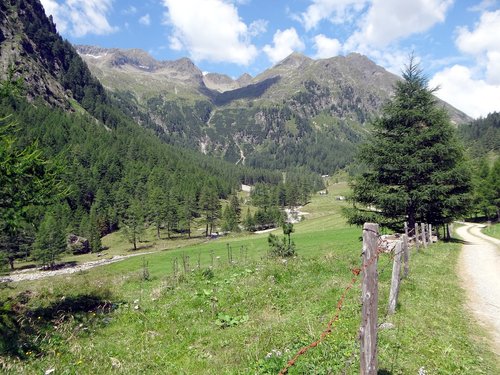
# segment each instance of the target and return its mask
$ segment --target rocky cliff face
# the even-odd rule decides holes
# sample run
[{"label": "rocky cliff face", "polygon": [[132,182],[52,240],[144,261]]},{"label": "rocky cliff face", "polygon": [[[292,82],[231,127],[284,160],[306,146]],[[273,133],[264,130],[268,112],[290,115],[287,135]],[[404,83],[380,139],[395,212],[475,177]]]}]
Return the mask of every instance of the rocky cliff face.
[{"label": "rocky cliff face", "polygon": [[[60,107],[69,108],[69,100],[71,96],[59,81],[58,77],[64,69],[64,64],[60,56],[52,56],[51,51],[47,51],[48,45],[43,38],[56,32],[54,22],[45,22],[45,13],[39,2],[22,2],[22,6],[16,1],[9,1],[0,3],[0,70],[1,79],[7,79],[8,74],[13,73],[14,78],[22,77],[27,94],[29,100],[41,100]],[[57,46],[63,48],[63,42],[59,39]]]}]

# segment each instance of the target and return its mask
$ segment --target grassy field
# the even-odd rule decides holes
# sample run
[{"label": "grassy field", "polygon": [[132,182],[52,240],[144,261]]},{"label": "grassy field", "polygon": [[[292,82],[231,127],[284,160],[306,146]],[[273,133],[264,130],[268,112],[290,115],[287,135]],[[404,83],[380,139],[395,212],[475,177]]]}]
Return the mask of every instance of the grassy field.
[{"label": "grassy field", "polygon": [[490,225],[483,230],[483,233],[495,238],[500,239],[500,223],[498,223]]},{"label": "grassy field", "polygon": [[[267,234],[234,236],[195,244],[180,241],[161,251],[73,275],[7,285],[0,292],[2,304],[3,346],[11,352],[0,357],[0,366],[5,373],[20,374],[42,373],[53,368],[56,374],[156,373],[177,374],[277,374],[297,350],[317,339],[335,313],[338,300],[353,276],[350,270],[360,264],[360,228],[346,226],[340,214],[342,203],[334,198],[347,192],[345,183],[329,186],[329,196],[316,196],[303,210],[308,212],[307,219],[297,224],[293,238],[297,245],[298,257],[286,261],[267,258]],[[387,317],[386,312],[391,270],[391,259],[384,254],[379,261],[380,285],[379,321],[394,323],[394,328],[380,331],[378,345],[380,374],[417,374],[422,367],[430,374],[500,374],[500,365],[482,338],[485,334],[464,307],[464,295],[455,272],[460,243],[440,243],[418,253],[412,253],[410,277],[403,281],[398,309],[395,315]],[[359,345],[357,341],[360,317],[359,281],[348,294],[332,333],[321,344],[302,356],[290,370],[291,374],[359,374]],[[128,247],[119,236],[113,235],[105,240],[110,252],[127,251]],[[6,330],[6,322],[20,320]]]}]

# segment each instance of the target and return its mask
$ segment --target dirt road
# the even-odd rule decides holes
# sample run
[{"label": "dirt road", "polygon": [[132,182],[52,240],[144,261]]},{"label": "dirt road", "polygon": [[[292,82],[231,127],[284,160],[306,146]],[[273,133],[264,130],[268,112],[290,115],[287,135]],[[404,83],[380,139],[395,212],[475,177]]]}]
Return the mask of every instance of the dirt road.
[{"label": "dirt road", "polygon": [[500,240],[484,235],[481,231],[482,225],[466,223],[462,223],[466,224],[456,230],[459,236],[465,241],[460,258],[459,269],[468,298],[471,309],[479,320],[491,334],[491,339],[493,343],[495,352],[500,355]]},{"label": "dirt road", "polygon": [[27,270],[14,272],[9,275],[4,277],[0,277],[0,283],[5,282],[10,282],[29,281],[67,274],[72,274],[80,271],[84,271],[95,267],[118,262],[131,257],[149,254],[153,252],[144,252],[142,253],[132,254],[123,256],[119,255],[116,255],[108,259],[102,259],[94,261],[91,261],[74,266],[55,270]]}]

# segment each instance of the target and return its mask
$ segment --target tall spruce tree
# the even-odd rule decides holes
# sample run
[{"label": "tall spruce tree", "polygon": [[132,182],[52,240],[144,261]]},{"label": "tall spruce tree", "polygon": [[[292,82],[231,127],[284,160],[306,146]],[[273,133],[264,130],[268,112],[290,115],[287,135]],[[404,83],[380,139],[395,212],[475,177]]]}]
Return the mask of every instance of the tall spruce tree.
[{"label": "tall spruce tree", "polygon": [[43,266],[54,268],[56,260],[60,259],[61,255],[67,248],[66,234],[63,227],[60,212],[52,213],[54,212],[48,212],[44,217],[40,225],[34,244],[33,258]]},{"label": "tall spruce tree", "polygon": [[411,229],[417,221],[423,221],[437,225],[447,223],[467,211],[471,188],[470,175],[465,165],[462,150],[456,138],[447,113],[432,94],[437,90],[428,87],[428,80],[412,56],[403,73],[403,79],[395,84],[395,95],[385,107],[381,115],[373,124],[374,130],[368,142],[360,148],[359,160],[366,166],[366,171],[352,181],[352,199],[354,207],[345,211],[350,223],[361,224],[365,221],[375,221],[389,228],[399,228],[407,220]]}]

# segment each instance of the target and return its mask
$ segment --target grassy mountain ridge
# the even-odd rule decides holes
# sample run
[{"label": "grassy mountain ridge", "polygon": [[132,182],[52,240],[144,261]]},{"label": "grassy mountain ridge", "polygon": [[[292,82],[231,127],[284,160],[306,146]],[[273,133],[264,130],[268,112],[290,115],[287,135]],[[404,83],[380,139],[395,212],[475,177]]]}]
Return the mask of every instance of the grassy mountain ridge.
[{"label": "grassy mountain ridge", "polygon": [[[366,134],[366,125],[375,117],[392,93],[393,84],[400,79],[363,56],[356,53],[327,59],[314,60],[299,53],[293,53],[282,61],[253,78],[245,76],[235,80],[225,75],[212,73],[204,74],[193,64],[184,60],[153,62],[146,53],[135,50],[104,49],[96,47],[77,46],[78,51],[96,76],[112,91],[134,97],[142,111],[149,115],[160,131],[159,135],[168,141],[231,161],[240,161],[259,167],[284,168],[306,164],[310,169],[323,173],[329,173],[352,162],[357,145]],[[455,123],[462,123],[470,120],[465,114],[444,103]],[[348,130],[344,135],[339,129]]]}]

